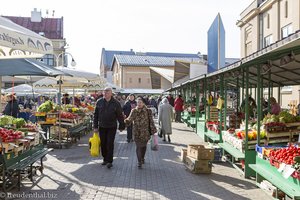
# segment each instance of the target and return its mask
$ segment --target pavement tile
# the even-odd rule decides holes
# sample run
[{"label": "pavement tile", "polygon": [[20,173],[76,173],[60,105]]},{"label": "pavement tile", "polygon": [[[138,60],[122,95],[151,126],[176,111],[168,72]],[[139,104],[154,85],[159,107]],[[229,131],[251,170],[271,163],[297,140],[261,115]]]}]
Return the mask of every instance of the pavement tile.
[{"label": "pavement tile", "polygon": [[44,176],[38,177],[36,185],[28,182],[21,188],[21,192],[29,193],[33,191],[44,192],[55,192],[59,199],[84,199],[127,199],[131,200],[136,199],[157,199],[161,200],[166,199],[178,200],[185,199],[197,200],[202,199],[227,199],[232,200],[239,199],[243,200],[250,199],[262,199],[267,200],[271,198],[262,191],[258,189],[252,181],[242,178],[236,170],[226,163],[214,164],[212,175],[196,175],[189,173],[179,159],[181,149],[191,143],[203,143],[200,137],[183,124],[177,123],[173,123],[173,133],[171,136],[172,144],[160,142],[159,151],[155,152],[151,150],[149,145],[146,154],[146,163],[141,170],[137,168],[137,163],[135,151],[135,143],[126,143],[126,131],[116,134],[114,167],[110,170],[100,165],[102,158],[92,158],[89,154],[88,145],[88,140],[91,134],[82,137],[78,144],[74,144],[71,148],[67,149],[54,150],[47,155],[44,164],[45,168],[44,172]]}]

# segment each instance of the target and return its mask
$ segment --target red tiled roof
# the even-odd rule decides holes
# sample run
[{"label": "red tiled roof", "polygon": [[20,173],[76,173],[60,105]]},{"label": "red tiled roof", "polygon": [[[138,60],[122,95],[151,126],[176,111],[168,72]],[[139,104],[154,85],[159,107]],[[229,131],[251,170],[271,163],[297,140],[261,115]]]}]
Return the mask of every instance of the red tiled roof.
[{"label": "red tiled roof", "polygon": [[9,19],[15,23],[24,27],[37,33],[44,32],[45,35],[43,36],[49,39],[63,39],[63,17],[61,18],[42,18],[42,21],[40,22],[31,22],[31,18],[29,17],[24,17],[6,16],[2,16]]}]

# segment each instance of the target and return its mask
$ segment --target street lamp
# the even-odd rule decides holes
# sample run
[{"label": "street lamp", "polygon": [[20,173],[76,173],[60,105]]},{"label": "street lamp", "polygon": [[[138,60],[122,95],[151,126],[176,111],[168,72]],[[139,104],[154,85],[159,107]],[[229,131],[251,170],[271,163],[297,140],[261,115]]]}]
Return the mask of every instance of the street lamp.
[{"label": "street lamp", "polygon": [[[59,137],[59,148],[62,148],[61,143],[61,104],[62,104],[61,100],[62,84],[61,86],[62,82],[62,77],[60,74],[59,83],[59,92],[57,97],[59,110],[59,133],[58,131]],[[68,55],[71,56],[72,59],[71,64],[73,67],[77,64],[76,63],[72,55],[73,54],[71,54],[67,52],[63,52],[61,53],[54,57],[56,57],[56,67],[60,66],[58,65],[59,57],[62,56],[62,66],[64,66],[64,55]]]}]

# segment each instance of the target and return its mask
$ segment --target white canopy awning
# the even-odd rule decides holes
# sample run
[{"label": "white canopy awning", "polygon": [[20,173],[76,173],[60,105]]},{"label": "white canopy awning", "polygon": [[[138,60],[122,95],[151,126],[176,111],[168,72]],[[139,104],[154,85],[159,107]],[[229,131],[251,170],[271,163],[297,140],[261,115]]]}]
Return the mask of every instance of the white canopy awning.
[{"label": "white canopy awning", "polygon": [[29,94],[34,92],[36,94],[42,94],[55,93],[55,95],[58,91],[57,89],[51,88],[37,89],[39,88],[32,88],[32,86],[27,84],[23,84],[10,88],[4,90],[4,93],[11,93],[13,92],[17,94]]},{"label": "white canopy awning", "polygon": [[32,58],[41,57],[45,54],[53,54],[53,48],[51,40],[41,36],[40,35],[21,26],[12,22],[12,21],[6,18],[0,16],[0,59],[17,58]]}]

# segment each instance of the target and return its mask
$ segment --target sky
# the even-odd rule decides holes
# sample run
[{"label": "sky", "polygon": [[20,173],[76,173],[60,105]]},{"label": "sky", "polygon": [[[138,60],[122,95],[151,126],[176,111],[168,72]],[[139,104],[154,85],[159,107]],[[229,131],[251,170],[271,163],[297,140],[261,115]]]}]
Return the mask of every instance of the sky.
[{"label": "sky", "polygon": [[226,48],[225,57],[240,58],[240,29],[236,26],[236,22],[239,18],[240,13],[254,0],[211,0],[207,1],[201,0],[84,0],[69,1],[65,0],[10,0],[1,3],[0,11],[0,15],[4,15],[29,17],[34,7],[42,11],[42,17],[47,17],[46,10],[50,10],[48,17],[52,17],[52,11],[55,10],[54,17],[64,17],[64,35],[69,45],[67,52],[71,53],[76,61],[77,68],[99,73],[102,47],[108,50],[128,50],[132,49],[139,52],[161,52],[184,53],[195,53],[200,52],[203,54],[207,54],[207,32],[216,15],[220,12],[226,32]]}]

